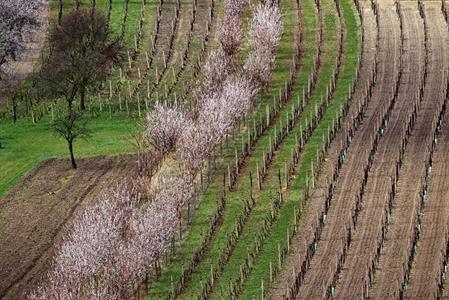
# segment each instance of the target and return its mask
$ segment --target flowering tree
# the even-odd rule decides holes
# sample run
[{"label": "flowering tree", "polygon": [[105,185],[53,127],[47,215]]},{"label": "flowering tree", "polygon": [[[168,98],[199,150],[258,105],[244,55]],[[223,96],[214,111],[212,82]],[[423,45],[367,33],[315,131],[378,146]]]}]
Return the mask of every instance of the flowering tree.
[{"label": "flowering tree", "polygon": [[223,4],[225,16],[233,17],[237,17],[241,15],[244,9],[248,2],[247,0],[224,0]]},{"label": "flowering tree", "polygon": [[114,248],[122,237],[126,222],[139,200],[138,193],[124,185],[120,185],[103,193],[96,204],[87,208],[80,216],[76,217],[71,226],[65,228],[65,234],[61,243],[57,249],[51,270],[45,283],[36,293],[30,296],[31,299],[81,299],[86,292],[86,285],[92,282],[92,278],[102,267]]},{"label": "flowering tree", "polygon": [[185,114],[173,108],[166,107],[160,104],[157,104],[152,111],[148,113],[145,125],[144,136],[154,148],[155,148],[163,154],[165,154],[172,150],[173,148],[185,129],[190,125],[191,121]]},{"label": "flowering tree", "polygon": [[198,172],[201,167],[203,162],[211,153],[224,137],[232,128],[237,120],[250,108],[251,102],[257,91],[256,87],[249,81],[242,77],[237,77],[234,79],[230,79],[225,82],[222,89],[211,94],[205,96],[198,102],[198,116],[195,122],[185,132],[181,138],[177,146],[177,156],[189,173],[193,176]]},{"label": "flowering tree", "polygon": [[224,53],[221,49],[217,49],[219,50],[212,51],[209,55],[204,66],[203,71],[205,79],[204,85],[207,92],[215,91],[219,89],[226,78],[233,70],[231,58]]},{"label": "flowering tree", "polygon": [[190,198],[192,187],[188,180],[181,176],[164,178],[159,190],[148,204],[140,206],[140,192],[131,185],[118,185],[114,188],[104,192],[96,204],[86,209],[66,230],[63,240],[57,249],[55,258],[51,269],[43,286],[28,297],[32,299],[123,299],[136,283],[144,277],[149,268],[159,257],[173,237],[175,232],[180,209],[186,200]]},{"label": "flowering tree", "polygon": [[33,32],[35,30],[41,25],[41,20],[39,12],[42,8],[42,0],[2,0],[0,3],[0,80],[4,77],[6,72],[5,67],[8,62],[16,60],[25,48],[25,42],[23,38],[24,34]]},{"label": "flowering tree", "polygon": [[237,61],[236,57],[239,51],[242,39],[242,34],[240,16],[242,13],[244,8],[247,4],[247,0],[224,0],[224,16],[217,31],[216,39],[220,47],[210,53],[203,69],[205,77],[205,92],[206,94],[212,91],[216,91],[221,88],[222,84],[225,80],[235,69]]},{"label": "flowering tree", "polygon": [[186,200],[190,198],[192,190],[191,184],[182,176],[170,177],[164,179],[160,189],[150,203],[139,210],[135,210],[129,222],[129,227],[124,237],[119,244],[108,263],[109,267],[107,269],[110,277],[115,276],[115,286],[120,287],[120,292],[122,296],[126,296],[135,284],[143,279],[151,266],[160,256],[174,236],[180,209]]},{"label": "flowering tree", "polygon": [[225,16],[225,18],[222,22],[218,29],[217,34],[217,39],[222,49],[226,55],[231,57],[235,56],[240,48],[242,37],[241,24],[239,16]]},{"label": "flowering tree", "polygon": [[257,7],[250,26],[249,36],[248,39],[251,52],[244,65],[244,69],[249,77],[255,82],[259,82],[264,87],[268,84],[271,79],[271,70],[273,69],[275,60],[275,53],[281,37],[282,29],[282,21],[280,11],[277,5],[270,3],[264,3],[266,4],[261,4]]}]

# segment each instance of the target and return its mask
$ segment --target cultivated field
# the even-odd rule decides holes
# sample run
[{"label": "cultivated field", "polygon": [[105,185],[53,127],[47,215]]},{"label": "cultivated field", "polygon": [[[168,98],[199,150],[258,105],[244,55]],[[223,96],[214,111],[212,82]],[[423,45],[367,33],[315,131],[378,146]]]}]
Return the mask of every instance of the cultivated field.
[{"label": "cultivated field", "polygon": [[83,207],[91,204],[102,190],[118,184],[123,176],[131,176],[135,165],[135,156],[124,156],[107,158],[103,157],[83,159],[80,163],[80,167],[75,171],[71,170],[66,160],[56,159],[47,160],[20,181],[2,200],[0,208],[1,220],[0,224],[1,244],[0,250],[1,278],[0,287],[2,299],[13,299],[24,298],[30,286],[35,285],[39,279],[39,274],[45,273],[51,260],[55,243],[61,238],[58,234],[64,225],[72,219],[74,214],[79,213]]},{"label": "cultivated field", "polygon": [[[449,113],[449,28],[445,1],[351,0],[288,0],[277,3],[282,17],[282,33],[273,58],[274,63],[269,82],[259,88],[250,108],[240,115],[203,160],[199,169],[192,177],[193,192],[177,211],[177,221],[163,248],[118,299],[404,299],[449,299],[447,272],[449,256]],[[48,19],[51,24],[72,11],[94,6],[105,13],[110,28],[115,35],[123,37],[125,58],[121,66],[113,68],[109,77],[96,92],[89,95],[85,117],[93,129],[93,140],[79,143],[79,168],[72,171],[67,160],[61,158],[65,146],[61,140],[50,141],[49,129],[52,119],[61,111],[56,103],[39,102],[18,107],[19,119],[14,125],[10,120],[11,103],[3,104],[0,118],[0,200],[0,299],[25,299],[36,286],[44,283],[66,231],[86,209],[98,203],[103,190],[137,177],[138,163],[142,149],[133,146],[134,133],[148,130],[145,119],[159,104],[189,110],[188,116],[201,113],[201,98],[210,67],[210,54],[222,47],[221,28],[227,26],[228,2],[212,0],[110,1],[56,1],[50,1]],[[229,78],[245,78],[246,60],[255,50],[251,41],[252,15],[258,2],[241,5],[238,15],[243,36],[240,48],[232,62],[236,70]],[[155,179],[143,177],[154,186],[166,172],[185,174],[174,167],[181,145],[176,144],[155,168]],[[150,206],[159,190],[148,188],[151,192],[139,199],[138,208]]]}]

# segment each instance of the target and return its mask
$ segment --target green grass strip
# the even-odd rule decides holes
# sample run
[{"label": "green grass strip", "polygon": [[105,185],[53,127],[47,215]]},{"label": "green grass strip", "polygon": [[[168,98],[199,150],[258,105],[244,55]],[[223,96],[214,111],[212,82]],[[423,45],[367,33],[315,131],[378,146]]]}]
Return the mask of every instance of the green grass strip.
[{"label": "green grass strip", "polygon": [[[209,227],[209,221],[214,214],[217,208],[217,201],[221,194],[222,190],[222,176],[223,172],[218,171],[209,188],[204,194],[190,226],[188,237],[182,241],[180,247],[175,256],[172,260],[163,270],[160,278],[151,284],[151,287],[148,299],[156,299],[166,297],[171,291],[172,282],[178,282],[185,267],[192,262],[195,253],[202,246],[207,234]],[[265,106],[273,107],[273,97],[277,95],[279,88],[283,87],[285,81],[288,76],[293,50],[292,44],[293,40],[293,33],[288,33],[284,31],[278,50],[278,55],[276,59],[276,67],[273,73],[273,80],[269,90],[264,97],[259,99],[253,113],[249,114],[248,122],[252,125],[252,120],[258,120],[265,117]],[[241,137],[246,137],[248,128],[244,128],[241,132],[235,135],[233,140],[229,144],[228,149],[230,149],[228,156],[224,158],[225,164],[233,160],[234,148],[241,149]],[[227,206],[226,210],[234,208],[231,206]]]},{"label": "green grass strip", "polygon": [[[220,259],[226,250],[229,238],[235,230],[236,222],[244,208],[243,199],[249,199],[249,182],[245,179],[249,177],[249,171],[254,168],[247,168],[241,176],[244,180],[239,182],[238,190],[227,195],[227,207],[224,213],[223,223],[218,231],[212,240],[209,251],[193,275],[190,284],[183,295],[183,299],[196,299],[201,295],[203,284],[208,280],[211,267],[215,270],[219,268],[220,264]],[[284,25],[284,32],[283,37],[292,43],[295,39],[296,32],[297,14],[296,5],[294,1],[283,2],[281,7]],[[288,48],[278,48],[278,56],[286,58],[283,61],[285,70],[289,71],[291,61],[290,58],[294,55],[294,50],[291,46]],[[267,133],[262,136],[257,143],[257,147],[251,156],[251,158],[255,156],[260,157],[270,134]],[[288,72],[279,79],[282,85],[282,78],[288,78]],[[255,163],[253,159],[250,159],[250,164],[255,168]],[[272,128],[269,132],[275,129]]]},{"label": "green grass strip", "polygon": [[327,136],[328,126],[332,126],[337,113],[341,107],[347,100],[347,92],[352,83],[357,66],[357,59],[360,47],[359,25],[354,10],[351,0],[342,0],[341,5],[344,21],[344,25],[346,34],[344,42],[345,55],[344,56],[344,62],[333,99],[317,129],[315,130],[304,151],[299,169],[299,171],[284,205],[280,210],[278,219],[272,228],[271,234],[263,246],[258,258],[252,271],[244,284],[244,290],[241,299],[252,299],[261,295],[261,283],[264,282],[265,291],[269,285],[269,270],[270,262],[272,262],[276,269],[278,253],[278,245],[283,253],[287,247],[287,231],[291,232],[294,225],[293,212],[298,211],[301,206],[302,198],[302,194],[306,187],[307,178],[311,172],[311,167],[316,158],[317,150],[322,149],[323,137]]},{"label": "green grass strip", "polygon": [[[254,195],[256,204],[242,232],[238,242],[227,264],[224,269],[221,277],[215,287],[214,293],[212,294],[211,299],[218,299],[230,297],[229,290],[229,282],[235,282],[239,276],[240,272],[240,265],[247,255],[247,251],[249,246],[254,244],[254,238],[260,234],[266,215],[271,213],[271,204],[274,198],[278,198],[278,172],[280,169],[284,179],[284,163],[290,159],[291,155],[291,150],[295,147],[296,135],[300,130],[299,123],[290,133],[284,141],[281,148],[275,156],[264,182],[262,192]],[[294,106],[297,98],[302,96],[303,90],[307,89],[308,79],[313,67],[314,53],[316,46],[316,34],[317,22],[316,9],[313,0],[305,0],[301,2],[304,16],[303,18],[304,34],[304,53],[303,64],[298,79],[291,97]],[[337,53],[335,53],[335,32],[336,24],[329,24],[329,26],[324,28],[324,49],[326,54],[322,60],[324,64],[318,80],[317,86],[328,84],[331,74],[327,71],[332,69]],[[275,131],[279,132],[279,119],[276,125],[277,129],[273,128],[262,138],[257,149],[252,156],[250,160],[249,167],[255,175],[257,171],[257,164],[262,165],[262,160],[263,152],[267,152],[270,138],[274,140]],[[315,103],[322,99],[313,95],[305,111],[306,112],[314,108]],[[281,113],[281,118],[284,122],[291,111],[290,106],[286,106]],[[244,179],[238,190],[250,190],[249,180]],[[320,76],[325,73],[327,77]]]},{"label": "green grass strip", "polygon": [[[138,29],[138,25],[140,18],[142,3],[142,1],[133,1],[129,0],[128,5],[128,13],[125,26],[125,31],[124,40],[126,47],[130,48],[134,48],[135,39]],[[116,21],[122,20],[120,19],[116,19],[111,16],[111,20]],[[118,5],[116,8],[114,2],[113,10],[118,8]]]}]

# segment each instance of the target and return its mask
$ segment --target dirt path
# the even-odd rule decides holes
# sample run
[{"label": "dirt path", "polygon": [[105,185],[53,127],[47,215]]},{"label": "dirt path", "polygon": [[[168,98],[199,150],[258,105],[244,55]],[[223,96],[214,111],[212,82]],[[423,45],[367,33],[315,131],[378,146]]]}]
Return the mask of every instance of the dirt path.
[{"label": "dirt path", "polygon": [[63,227],[81,207],[93,201],[102,189],[112,185],[118,180],[131,174],[134,167],[135,158],[131,156],[124,156],[120,157],[104,157],[83,159],[79,160],[79,168],[75,171],[71,170],[66,160],[52,159],[45,162],[32,172],[32,176],[27,176],[9,193],[0,202],[0,299],[23,299],[28,290],[33,287],[46,272],[52,256],[54,243],[58,240],[58,234]]},{"label": "dirt path", "polygon": [[49,12],[48,1],[44,1],[44,6],[41,12],[43,19],[43,25],[35,34],[24,36],[26,43],[26,49],[17,61],[11,63],[8,67],[12,75],[12,79],[6,83],[0,82],[0,107],[6,104],[13,90],[18,87],[21,82],[33,71],[38,62],[42,47],[44,46],[46,33],[48,26],[48,20]]},{"label": "dirt path", "polygon": [[[375,282],[369,297],[381,299],[391,297],[397,293],[397,283],[402,284],[407,268],[404,268],[408,263],[420,205],[420,193],[423,187],[423,180],[426,174],[426,164],[430,147],[432,142],[434,117],[439,113],[440,108],[438,104],[446,94],[448,61],[447,56],[447,35],[442,35],[438,27],[442,25],[438,21],[434,5],[433,15],[428,19],[429,47],[429,55],[428,74],[424,96],[420,112],[417,117],[415,128],[405,152],[403,165],[397,187],[397,193],[384,248],[381,254]],[[416,3],[404,3],[402,7],[406,21],[412,14],[415,22],[419,22],[419,18]]]}]

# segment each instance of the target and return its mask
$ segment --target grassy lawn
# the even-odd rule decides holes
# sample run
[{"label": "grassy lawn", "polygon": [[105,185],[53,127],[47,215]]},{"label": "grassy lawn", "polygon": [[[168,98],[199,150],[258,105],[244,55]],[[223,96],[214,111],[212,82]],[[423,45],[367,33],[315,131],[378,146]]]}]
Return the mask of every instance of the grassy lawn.
[{"label": "grassy lawn", "polygon": [[[55,137],[52,130],[50,117],[48,116],[35,124],[27,119],[21,119],[17,124],[7,123],[2,121],[0,125],[0,142],[3,146],[0,150],[0,198],[16,184],[18,180],[42,161],[52,157],[68,157],[68,150],[66,141],[60,137]],[[113,155],[133,152],[132,138],[132,134],[137,128],[135,119],[122,116],[114,116],[111,121],[106,113],[88,121],[88,126],[92,133],[92,138],[87,141],[81,140],[75,142],[75,153],[76,157],[86,156],[107,155]]]},{"label": "grassy lawn", "polygon": [[[47,114],[37,123],[33,124],[30,117],[21,115],[19,121],[15,124],[11,123],[8,113],[4,112],[0,122],[0,142],[3,146],[0,150],[0,198],[13,187],[21,178],[42,161],[52,157],[68,157],[68,150],[65,140],[54,136],[51,126],[51,117]],[[87,141],[81,140],[75,142],[75,153],[76,157],[103,155],[115,155],[133,152],[132,134],[136,129],[136,119],[127,117],[121,112],[117,113],[115,108],[114,117],[110,120],[107,112],[101,113],[98,117],[90,118],[88,126],[92,133],[92,138]],[[125,29],[125,39],[127,47],[134,47],[134,36],[137,30],[137,23],[139,19],[142,1],[129,1],[128,14]],[[124,11],[124,0],[113,1],[111,13],[110,25],[113,32],[119,34]],[[149,28],[152,28],[157,2],[151,2],[146,5],[146,20]],[[54,21],[59,11],[58,1],[52,0],[50,4],[51,17]],[[108,9],[108,0],[97,0],[97,8],[106,14]],[[65,13],[75,8],[75,0],[71,1],[64,1],[63,9]],[[82,8],[90,8],[90,2],[82,0]],[[99,101],[93,99],[96,107]],[[8,109],[3,106],[2,111]]]}]

